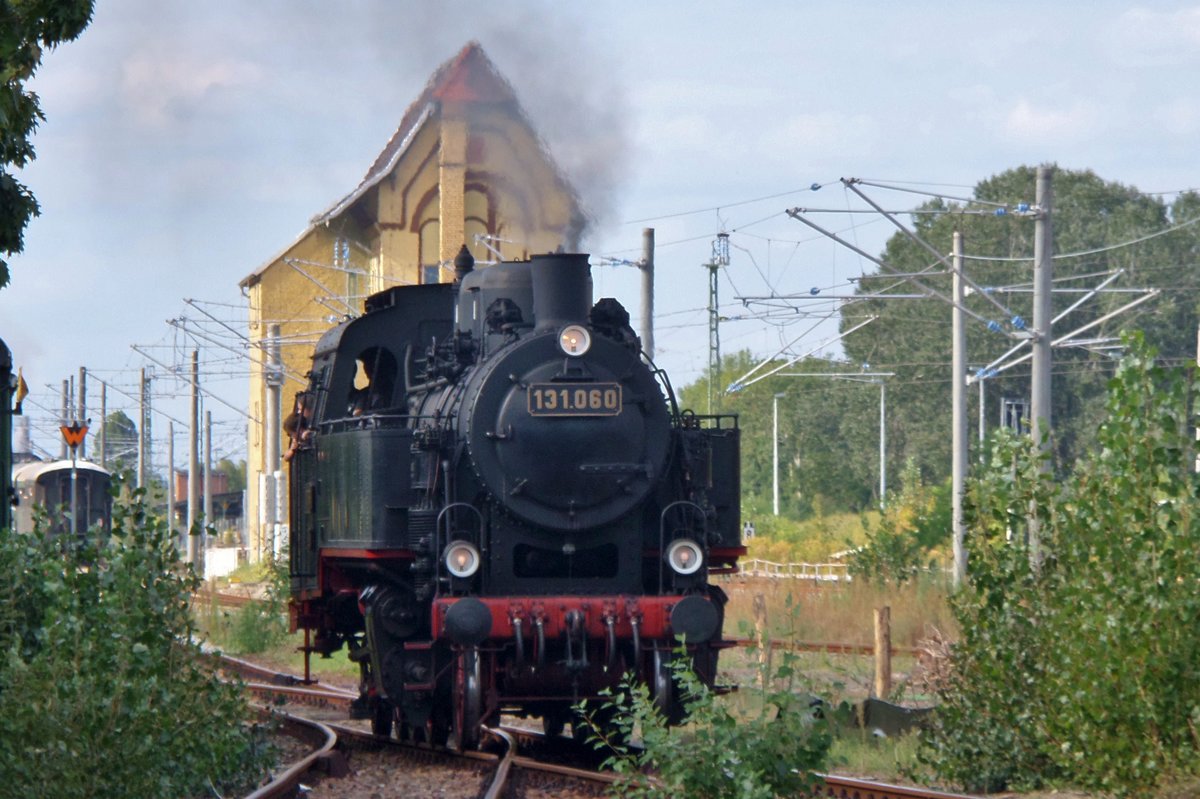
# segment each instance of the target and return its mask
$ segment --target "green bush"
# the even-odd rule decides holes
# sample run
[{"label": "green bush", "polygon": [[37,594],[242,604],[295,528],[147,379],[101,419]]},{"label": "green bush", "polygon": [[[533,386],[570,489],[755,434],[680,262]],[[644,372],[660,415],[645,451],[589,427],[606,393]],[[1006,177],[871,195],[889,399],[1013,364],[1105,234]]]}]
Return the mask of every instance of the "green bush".
[{"label": "green bush", "polygon": [[220,610],[214,605],[209,611],[207,630],[214,644],[236,655],[259,654],[280,646],[288,637],[287,605],[289,592],[288,560],[286,554],[267,562],[263,575],[267,583],[266,596],[261,600],[250,602],[230,612]]},{"label": "green bush", "polygon": [[199,663],[189,608],[190,595],[200,582],[189,568],[184,568],[164,522],[148,516],[141,491],[133,491],[131,500],[114,502],[113,538],[103,544],[70,544],[46,537],[40,529],[31,537],[0,530],[0,769],[7,794],[28,797],[187,797],[246,789],[264,772],[265,756],[259,735],[246,725],[248,710],[237,688],[220,682]]},{"label": "green bush", "polygon": [[848,560],[851,576],[883,583],[900,584],[923,572],[934,570],[937,565],[936,549],[948,543],[951,536],[951,495],[949,483],[932,487],[923,484],[915,461],[910,459],[906,464],[901,481],[901,490],[889,493],[888,501],[873,529],[864,515],[863,524],[867,544],[855,550]]},{"label": "green bush", "polygon": [[[782,664],[760,690],[748,690],[753,708],[737,714],[695,676],[681,650],[671,664],[677,689],[688,718],[686,726],[671,727],[644,685],[627,676],[598,710],[579,709],[596,727],[591,737],[596,749],[610,753],[605,765],[623,778],[615,787],[620,797],[687,797],[691,799],[771,799],[778,796],[806,795],[818,783],[812,773],[823,766],[832,742],[830,726],[810,701],[810,696],[796,691],[795,656],[785,652]],[[639,732],[643,749],[633,751],[626,742]]]},{"label": "green bush", "polygon": [[[1044,468],[1029,442],[1010,440],[996,450],[988,470],[972,487],[968,503],[969,582],[951,601],[963,636],[953,655],[953,678],[941,689],[941,703],[920,757],[944,777],[973,790],[1067,785],[1119,795],[1143,792],[1166,777],[1197,773],[1200,712],[1200,510],[1187,411],[1189,387],[1182,371],[1160,368],[1138,337],[1128,339],[1131,351],[1109,386],[1108,417],[1099,434],[1100,448],[1060,485]],[[1040,547],[1030,545],[1026,516],[1035,506]]]}]

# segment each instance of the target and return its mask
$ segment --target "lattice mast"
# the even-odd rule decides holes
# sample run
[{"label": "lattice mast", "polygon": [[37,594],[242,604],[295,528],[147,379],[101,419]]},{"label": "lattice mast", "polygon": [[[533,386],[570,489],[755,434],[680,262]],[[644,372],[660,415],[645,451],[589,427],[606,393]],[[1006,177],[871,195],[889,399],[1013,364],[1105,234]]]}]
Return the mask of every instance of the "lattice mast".
[{"label": "lattice mast", "polygon": [[709,345],[708,413],[712,414],[721,394],[719,319],[718,274],[720,268],[729,265],[729,234],[722,232],[712,244],[712,254],[709,263],[705,265],[709,272],[709,299],[708,304],[709,326]]}]

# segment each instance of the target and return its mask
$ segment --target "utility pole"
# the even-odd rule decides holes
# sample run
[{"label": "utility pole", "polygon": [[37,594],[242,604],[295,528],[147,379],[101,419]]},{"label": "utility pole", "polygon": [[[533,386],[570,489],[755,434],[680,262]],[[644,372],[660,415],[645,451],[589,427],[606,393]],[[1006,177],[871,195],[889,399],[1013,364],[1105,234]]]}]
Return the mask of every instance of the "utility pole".
[{"label": "utility pole", "polygon": [[[78,413],[77,417],[78,423],[85,424],[87,419],[86,410],[86,382],[87,372],[86,367],[80,366],[79,372]],[[86,439],[78,445],[78,457],[86,460]]]},{"label": "utility pole", "polygon": [[880,506],[884,507],[886,503],[887,479],[886,454],[886,381],[879,379],[880,391],[879,443],[879,458],[880,466],[879,489]]},{"label": "utility pole", "polygon": [[778,415],[778,405],[779,399],[785,397],[787,393],[775,393],[773,400],[773,466],[773,516],[780,516],[779,462],[779,438]]},{"label": "utility pole", "polygon": [[709,299],[708,303],[709,325],[709,372],[708,395],[708,414],[713,413],[715,399],[722,383],[720,373],[719,309],[718,282],[719,268],[729,265],[729,234],[721,232],[713,244],[712,256],[709,263],[705,265],[709,272]]},{"label": "utility pole", "polygon": [[[175,484],[174,453],[174,422],[169,420],[168,426],[167,467],[167,510],[166,517],[168,521],[168,528],[170,536],[174,539],[175,531],[175,518],[174,509],[176,497]],[[179,551],[186,556],[186,546]]]},{"label": "utility pole", "polygon": [[[62,380],[62,405],[60,421],[60,425],[65,427],[69,425],[71,421],[70,416],[70,380]],[[66,460],[68,453],[67,444],[64,438],[61,443],[60,452],[60,460]]]},{"label": "utility pole", "polygon": [[212,420],[211,411],[206,410],[204,428],[204,467],[203,512],[206,526],[212,524],[213,510],[212,471]]},{"label": "utility pole", "polygon": [[965,321],[962,309],[965,296],[962,271],[963,244],[961,231],[955,230],[953,234],[952,269],[952,453],[952,519],[953,541],[953,584],[957,587],[962,585],[966,577],[965,525],[963,517],[963,504],[968,451],[967,434],[966,381],[966,344]]},{"label": "utility pole", "polygon": [[[1053,193],[1053,166],[1042,165],[1037,168],[1035,235],[1034,239],[1033,312],[1034,337],[1032,347],[1031,411],[1032,433],[1036,447],[1044,454],[1050,449],[1051,417],[1052,321],[1053,235],[1052,215]],[[1035,508],[1031,508],[1028,527],[1031,560],[1036,567],[1041,561],[1040,525],[1037,519]],[[1049,468],[1049,461],[1041,460],[1040,469],[1044,471]]]},{"label": "utility pole", "polygon": [[978,432],[978,438],[980,449],[980,461],[983,462],[983,455],[985,444],[986,429],[985,416],[986,404],[985,381],[981,376],[978,381],[979,391]]},{"label": "utility pole", "polygon": [[642,316],[641,325],[642,348],[648,361],[652,362],[655,354],[653,324],[654,296],[654,264],[655,232],[653,228],[643,228],[643,255],[639,267],[641,274]]},{"label": "utility pole", "polygon": [[280,345],[280,324],[268,325],[268,337],[266,345],[267,362],[265,371],[266,405],[264,416],[265,456],[264,470],[266,490],[260,498],[260,505],[266,503],[265,524],[260,539],[261,550],[273,558],[276,545],[279,493],[277,475],[280,469],[280,458],[281,440],[280,436],[281,394],[283,379]]},{"label": "utility pole", "polygon": [[107,408],[107,383],[101,380],[100,419],[100,426],[97,438],[97,447],[98,459],[101,467],[107,468],[107,451],[106,430]]},{"label": "utility pole", "polygon": [[194,534],[199,516],[200,495],[199,452],[198,446],[200,437],[199,420],[199,383],[198,350],[193,350],[191,368],[191,400],[189,424],[189,450],[187,524],[186,532],[187,538],[187,561],[202,569],[203,560],[202,541],[200,537]]},{"label": "utility pole", "polygon": [[150,431],[150,396],[149,391],[150,379],[146,373],[144,366],[140,371],[139,413],[140,417],[138,426],[137,483],[137,488],[148,488],[148,481],[151,436]]}]

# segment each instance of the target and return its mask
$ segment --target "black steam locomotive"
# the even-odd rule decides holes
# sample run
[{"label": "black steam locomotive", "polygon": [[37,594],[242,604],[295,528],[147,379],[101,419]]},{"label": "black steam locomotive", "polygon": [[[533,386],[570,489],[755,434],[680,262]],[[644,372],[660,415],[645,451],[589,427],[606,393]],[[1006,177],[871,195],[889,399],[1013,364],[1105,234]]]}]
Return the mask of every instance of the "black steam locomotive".
[{"label": "black steam locomotive", "polygon": [[347,647],[363,676],[357,711],[373,719],[374,731],[470,748],[500,713],[541,716],[548,731],[558,733],[571,718],[571,706],[635,671],[670,719],[682,716],[670,665],[683,639],[694,670],[711,685],[722,640],[724,594],[708,575],[733,570],[741,553],[739,509],[739,433],[735,417],[680,413],[664,374],[646,365],[626,310],[612,298],[592,304],[592,282],[586,254],[553,254],[476,269],[465,247],[457,258],[455,283],[396,287],[369,297],[364,315],[326,332],[316,347],[307,391],[299,393],[289,422],[291,611],[293,628],[306,630],[306,657]]}]

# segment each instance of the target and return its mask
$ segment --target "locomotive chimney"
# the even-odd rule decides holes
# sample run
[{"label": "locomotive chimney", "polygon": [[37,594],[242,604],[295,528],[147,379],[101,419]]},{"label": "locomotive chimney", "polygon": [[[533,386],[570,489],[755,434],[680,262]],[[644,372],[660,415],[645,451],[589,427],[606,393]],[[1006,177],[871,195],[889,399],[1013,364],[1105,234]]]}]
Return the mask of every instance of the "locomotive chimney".
[{"label": "locomotive chimney", "polygon": [[535,330],[539,331],[572,323],[586,323],[592,303],[592,283],[587,254],[546,254],[532,256],[531,265]]}]

